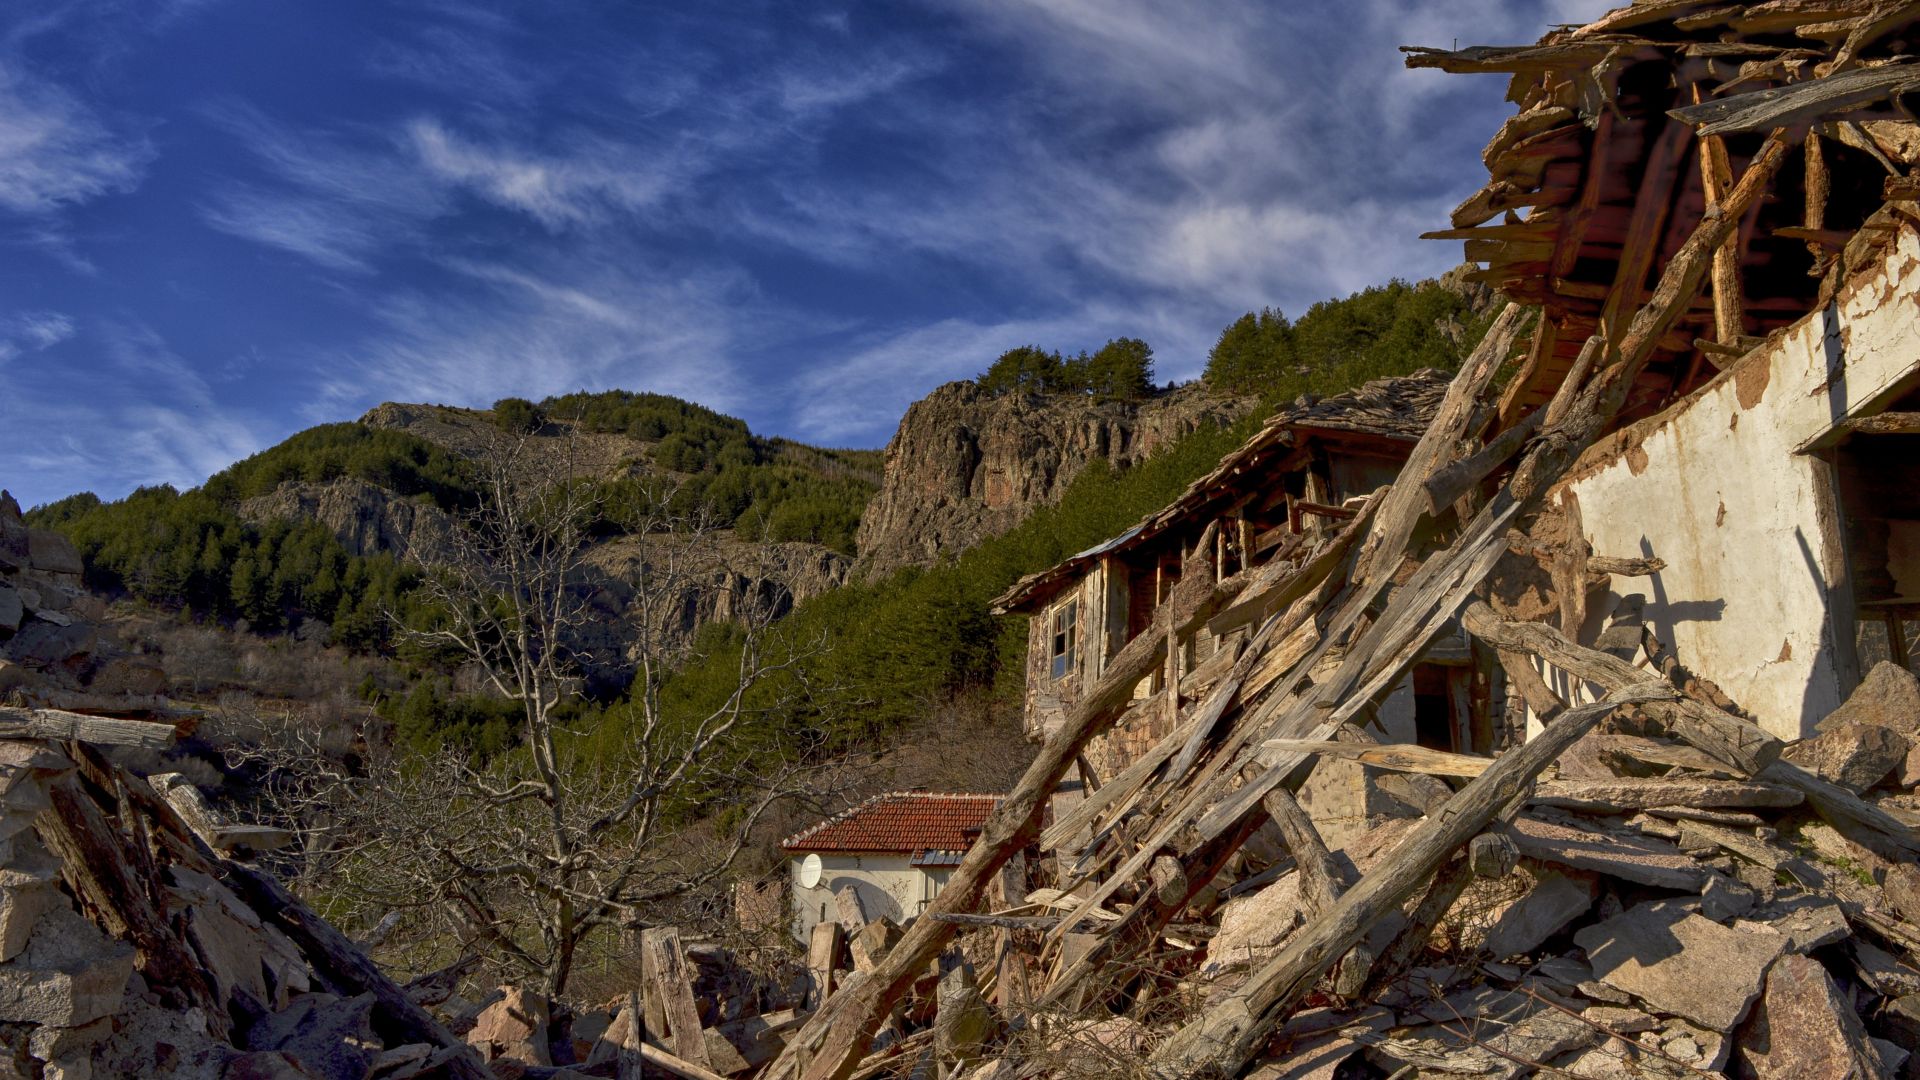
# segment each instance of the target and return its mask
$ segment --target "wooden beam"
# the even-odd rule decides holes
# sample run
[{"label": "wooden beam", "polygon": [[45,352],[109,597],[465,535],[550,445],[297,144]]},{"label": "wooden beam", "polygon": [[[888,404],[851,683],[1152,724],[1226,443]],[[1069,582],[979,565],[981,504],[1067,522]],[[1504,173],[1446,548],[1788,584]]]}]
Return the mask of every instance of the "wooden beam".
[{"label": "wooden beam", "polygon": [[112,745],[164,749],[171,746],[181,735],[181,725],[191,727],[191,720],[168,723],[95,716],[56,709],[41,709],[0,706],[0,738],[20,738],[86,742],[97,745]]},{"label": "wooden beam", "polygon": [[[1744,335],[1744,320],[1739,269],[1739,239],[1735,234],[1715,250],[1711,279],[1711,293],[1714,304],[1716,337],[1720,343],[1730,344]],[[1732,169],[1724,138],[1709,135],[1701,140],[1699,159],[1703,190],[1707,207],[1720,205],[1734,184]],[[1692,89],[1696,105],[1702,100],[1702,87],[1697,82]]]},{"label": "wooden beam", "polygon": [[[641,933],[642,967],[648,997],[658,1000],[666,1018],[667,1031],[647,1033],[669,1047],[678,1058],[702,1069],[711,1068],[687,962],[677,927],[652,927]],[[821,927],[828,927],[837,941],[841,929],[837,923],[827,922],[815,927],[816,941]]]},{"label": "wooden beam", "polygon": [[1180,1080],[1199,1075],[1237,1075],[1264,1043],[1269,1034],[1343,954],[1362,939],[1377,921],[1396,910],[1464,845],[1474,837],[1550,763],[1621,704],[1670,691],[1663,683],[1636,688],[1620,697],[1567,711],[1536,738],[1503,754],[1492,767],[1453,796],[1439,813],[1431,816],[1340,899],[1331,912],[1311,921],[1242,985],[1181,1028],[1150,1056],[1147,1072],[1158,1080]]}]

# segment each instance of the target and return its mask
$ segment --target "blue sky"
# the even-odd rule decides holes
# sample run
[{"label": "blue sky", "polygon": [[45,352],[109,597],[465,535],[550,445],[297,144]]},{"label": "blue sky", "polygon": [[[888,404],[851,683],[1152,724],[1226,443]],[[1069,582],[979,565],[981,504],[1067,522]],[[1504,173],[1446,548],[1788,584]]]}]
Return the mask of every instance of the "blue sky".
[{"label": "blue sky", "polygon": [[1425,277],[1458,262],[1459,245],[1415,240],[1485,178],[1477,153],[1507,113],[1504,79],[1404,71],[1395,46],[1520,42],[1606,6],[1572,0],[914,0],[685,4],[418,0],[8,0],[0,6],[0,482],[29,505],[83,489],[113,498],[142,483],[188,484],[297,430],[395,399],[484,406],[498,398],[616,387],[673,393],[746,418],[757,431],[831,445],[882,446],[907,403],[1022,342],[1075,350],[1128,334],[1153,343],[1162,379],[1194,377],[1222,324],[1262,303],[1290,311],[1394,276]]}]

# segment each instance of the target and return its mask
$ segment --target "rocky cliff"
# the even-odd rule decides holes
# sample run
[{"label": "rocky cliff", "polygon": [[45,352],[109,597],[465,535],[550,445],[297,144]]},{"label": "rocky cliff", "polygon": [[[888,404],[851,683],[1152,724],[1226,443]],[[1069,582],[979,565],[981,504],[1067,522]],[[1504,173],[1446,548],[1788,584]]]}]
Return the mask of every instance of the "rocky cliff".
[{"label": "rocky cliff", "polygon": [[1195,383],[1139,402],[1101,402],[1078,396],[992,395],[968,380],[946,384],[910,406],[886,451],[884,481],[862,519],[858,537],[858,574],[871,579],[907,566],[926,565],[1014,527],[1036,507],[1057,501],[1079,471],[1098,458],[1122,469],[1202,427],[1232,424],[1256,405],[1252,398],[1222,398]]},{"label": "rocky cliff", "polygon": [[273,520],[313,520],[328,528],[353,555],[389,554],[398,559],[431,562],[445,555],[454,523],[450,515],[425,499],[404,497],[373,484],[351,477],[323,483],[294,482],[281,485],[270,493],[241,501],[238,511],[243,520],[257,524]]}]

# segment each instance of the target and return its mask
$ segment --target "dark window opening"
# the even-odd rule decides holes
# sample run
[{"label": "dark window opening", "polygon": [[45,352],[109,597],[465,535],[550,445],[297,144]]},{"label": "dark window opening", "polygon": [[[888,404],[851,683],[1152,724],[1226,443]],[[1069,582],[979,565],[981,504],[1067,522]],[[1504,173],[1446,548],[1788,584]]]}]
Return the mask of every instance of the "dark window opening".
[{"label": "dark window opening", "polygon": [[1465,680],[1468,674],[1465,668],[1435,664],[1418,664],[1413,671],[1415,742],[1422,747],[1450,752],[1459,750],[1458,735],[1467,719],[1467,708]]},{"label": "dark window opening", "polygon": [[1920,486],[1912,481],[1920,471],[1920,438],[1912,435],[1861,435],[1856,435],[1836,450],[1834,459],[1856,618],[1855,646],[1863,672],[1879,661],[1890,660],[1914,668],[1913,652],[1920,636]]}]

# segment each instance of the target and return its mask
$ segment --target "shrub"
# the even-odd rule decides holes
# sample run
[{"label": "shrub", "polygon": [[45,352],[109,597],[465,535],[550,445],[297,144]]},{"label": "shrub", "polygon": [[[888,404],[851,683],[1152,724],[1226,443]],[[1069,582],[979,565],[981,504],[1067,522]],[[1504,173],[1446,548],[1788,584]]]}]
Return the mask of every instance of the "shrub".
[{"label": "shrub", "polygon": [[510,397],[495,401],[491,410],[494,423],[505,431],[516,434],[529,433],[537,430],[545,423],[540,411],[532,402],[521,398]]}]

